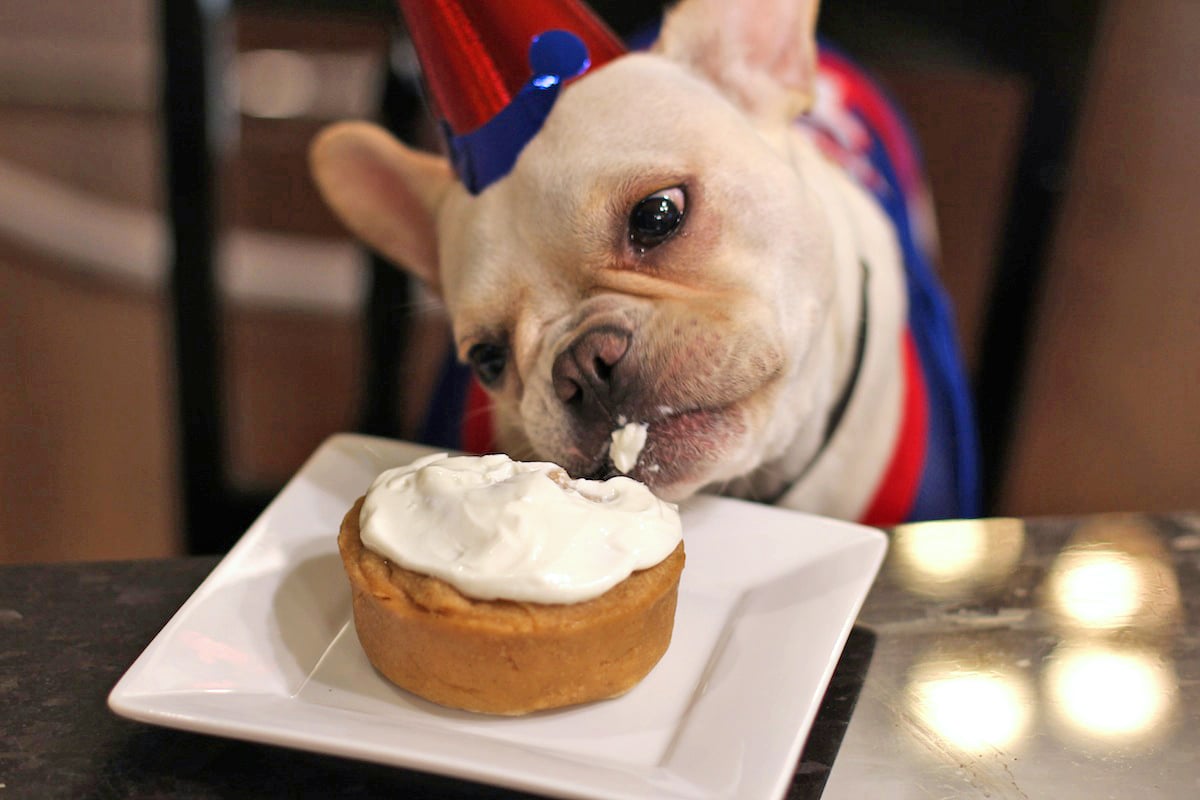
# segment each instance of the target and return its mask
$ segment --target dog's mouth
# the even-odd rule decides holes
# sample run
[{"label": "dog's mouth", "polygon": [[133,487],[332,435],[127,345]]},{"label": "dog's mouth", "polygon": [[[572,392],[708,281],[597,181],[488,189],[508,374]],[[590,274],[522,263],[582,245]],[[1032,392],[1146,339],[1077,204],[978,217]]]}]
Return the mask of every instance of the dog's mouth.
[{"label": "dog's mouth", "polygon": [[[630,418],[630,422],[646,425],[646,439],[632,468],[624,473],[614,465],[611,438],[605,440],[589,464],[583,466],[578,476],[596,479],[605,479],[623,474],[645,483],[666,499],[680,499],[695,487],[706,482],[704,477],[726,449],[730,441],[741,433],[742,426],[735,405],[721,408],[703,408],[681,411],[668,411],[643,419]],[[614,431],[622,426],[614,425]]]},{"label": "dog's mouth", "polygon": [[[643,332],[636,336],[617,325],[594,324],[571,340],[553,359],[549,391],[536,393],[523,420],[534,450],[563,466],[575,477],[606,478],[623,473],[644,483],[666,500],[678,500],[742,467],[729,459],[747,462],[752,429],[782,376],[782,350],[772,346],[770,336],[757,337],[743,331],[721,338],[717,333],[699,334],[703,321],[687,317],[695,323],[691,328],[681,322],[669,328],[651,331],[667,342],[656,348],[647,345],[654,337]],[[638,453],[631,430],[645,426],[645,442]]]}]

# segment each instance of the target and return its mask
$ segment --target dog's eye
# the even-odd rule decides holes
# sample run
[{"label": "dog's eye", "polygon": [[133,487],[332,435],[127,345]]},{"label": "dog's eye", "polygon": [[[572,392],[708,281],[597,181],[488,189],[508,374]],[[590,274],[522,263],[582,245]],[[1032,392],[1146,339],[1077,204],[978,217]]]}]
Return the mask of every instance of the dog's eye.
[{"label": "dog's eye", "polygon": [[681,187],[673,187],[653,194],[640,200],[634,207],[630,215],[629,224],[630,241],[636,246],[644,249],[656,246],[670,237],[679,227],[683,219],[686,206],[686,197]]},{"label": "dog's eye", "polygon": [[507,364],[508,354],[508,348],[502,344],[485,342],[475,344],[468,350],[467,357],[470,365],[481,382],[488,387],[495,384],[502,376]]}]

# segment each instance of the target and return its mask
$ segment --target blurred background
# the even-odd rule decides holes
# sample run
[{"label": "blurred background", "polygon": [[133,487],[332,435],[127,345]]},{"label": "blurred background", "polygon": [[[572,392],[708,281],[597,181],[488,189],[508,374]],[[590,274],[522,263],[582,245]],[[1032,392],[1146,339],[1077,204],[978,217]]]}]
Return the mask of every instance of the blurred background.
[{"label": "blurred background", "polygon": [[[413,401],[433,377],[429,358],[443,335],[433,307],[403,284],[379,295],[382,272],[322,208],[304,165],[307,143],[322,125],[339,118],[384,116],[393,127],[420,142],[423,128],[409,60],[387,2],[187,2],[45,0],[0,5],[0,562],[164,556],[224,547],[329,433],[359,429],[410,433],[423,410]],[[1190,0],[973,4],[950,13],[932,0],[826,0],[821,29],[875,72],[906,110],[923,145],[942,230],[944,281],[957,306],[960,331],[983,408],[991,513],[1013,515],[1200,508],[1200,148],[1200,4]],[[363,386],[375,378],[380,335],[402,335],[406,350],[382,371],[398,391],[384,425]],[[623,35],[651,21],[653,3],[594,2]],[[194,426],[196,400],[219,412],[210,427]],[[179,346],[180,325],[205,335]]]}]

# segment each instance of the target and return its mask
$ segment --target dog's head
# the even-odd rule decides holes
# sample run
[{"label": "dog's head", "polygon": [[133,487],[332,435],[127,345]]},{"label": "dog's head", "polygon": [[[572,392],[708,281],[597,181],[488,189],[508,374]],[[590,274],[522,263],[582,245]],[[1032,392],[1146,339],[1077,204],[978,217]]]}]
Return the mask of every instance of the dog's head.
[{"label": "dog's head", "polygon": [[460,186],[445,159],[408,149],[376,126],[345,122],[326,131],[313,146],[313,174],[332,207],[356,234],[417,275],[440,295],[450,316],[459,357],[471,364],[494,399],[502,442],[516,455],[556,461],[578,476],[607,472],[610,433],[628,421],[648,424],[648,440],[633,474],[670,499],[746,474],[800,440],[815,443],[835,382],[829,356],[818,343],[828,336],[828,305],[834,291],[837,238],[809,174],[816,162],[792,144],[788,124],[814,94],[816,0],[687,0],[669,15],[654,51],[621,57],[566,87],[541,131],[526,146],[510,173],[475,196]]}]

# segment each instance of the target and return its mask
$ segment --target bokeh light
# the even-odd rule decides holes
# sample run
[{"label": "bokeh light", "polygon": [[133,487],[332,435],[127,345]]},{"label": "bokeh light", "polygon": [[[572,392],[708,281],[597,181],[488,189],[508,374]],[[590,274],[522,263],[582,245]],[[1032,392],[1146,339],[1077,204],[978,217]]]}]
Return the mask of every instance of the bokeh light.
[{"label": "bokeh light", "polygon": [[238,54],[237,66],[238,103],[242,112],[251,116],[266,118],[288,118],[303,117],[311,112],[318,96],[320,85],[318,73],[311,60],[302,53],[286,50],[261,49]]},{"label": "bokeh light", "polygon": [[900,525],[894,531],[891,547],[891,570],[898,583],[913,593],[940,599],[956,597],[1000,585],[1012,572],[1020,558],[1024,543],[1024,528],[1021,520],[999,518],[983,520],[951,520]]},{"label": "bokeh light", "polygon": [[997,749],[1012,749],[1028,729],[1032,716],[1032,693],[1027,676],[1016,668],[998,665],[992,668],[966,666],[962,661],[937,659],[916,665],[910,673],[908,687],[911,711],[922,727],[956,749],[968,753],[979,753]]},{"label": "bokeh light", "polygon": [[1044,584],[1045,606],[1054,616],[1065,634],[1071,636],[1087,634],[1105,635],[1126,630],[1144,636],[1167,631],[1178,622],[1181,610],[1178,582],[1167,554],[1153,531],[1126,518],[1113,516],[1082,527],[1073,538],[1072,543],[1055,558]]},{"label": "bokeh light", "polygon": [[1121,647],[1107,644],[1068,644],[1059,647],[1049,659],[1043,675],[1044,692],[1054,719],[1074,743],[1130,746],[1155,741],[1168,728],[1178,701],[1178,682],[1171,662],[1152,648]]}]

